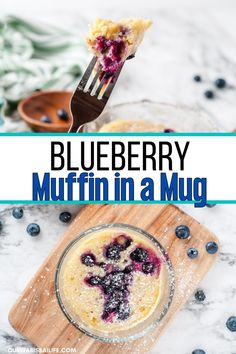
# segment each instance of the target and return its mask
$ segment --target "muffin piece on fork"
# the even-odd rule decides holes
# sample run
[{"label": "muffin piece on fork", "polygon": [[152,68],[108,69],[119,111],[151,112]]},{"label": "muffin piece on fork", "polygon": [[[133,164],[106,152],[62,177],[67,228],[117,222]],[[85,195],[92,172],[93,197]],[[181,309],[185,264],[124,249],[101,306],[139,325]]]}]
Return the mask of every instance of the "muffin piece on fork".
[{"label": "muffin piece on fork", "polygon": [[123,19],[117,22],[106,19],[96,19],[94,23],[91,25],[89,34],[86,39],[89,48],[92,52],[99,60],[99,64],[101,64],[103,72],[105,73],[108,78],[114,74],[128,57],[133,57],[144,36],[145,31],[150,27],[152,22],[150,20],[136,19]]}]

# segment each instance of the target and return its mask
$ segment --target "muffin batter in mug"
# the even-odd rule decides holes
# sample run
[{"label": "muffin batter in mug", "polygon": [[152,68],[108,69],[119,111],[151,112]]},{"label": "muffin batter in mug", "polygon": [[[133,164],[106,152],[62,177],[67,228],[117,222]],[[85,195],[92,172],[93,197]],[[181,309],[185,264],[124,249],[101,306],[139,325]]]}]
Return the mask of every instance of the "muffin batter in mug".
[{"label": "muffin batter in mug", "polygon": [[95,232],[75,243],[66,254],[61,267],[59,279],[59,287],[63,305],[75,321],[79,321],[91,328],[107,333],[132,328],[147,318],[154,312],[158,305],[162,290],[163,282],[163,264],[151,240],[146,239],[136,231],[119,228],[105,228]]}]

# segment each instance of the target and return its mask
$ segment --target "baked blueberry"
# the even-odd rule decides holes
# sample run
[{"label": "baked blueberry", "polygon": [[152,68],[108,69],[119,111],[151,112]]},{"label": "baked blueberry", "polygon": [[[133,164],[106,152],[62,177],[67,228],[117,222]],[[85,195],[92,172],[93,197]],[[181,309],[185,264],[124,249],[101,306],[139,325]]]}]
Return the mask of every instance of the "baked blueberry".
[{"label": "baked blueberry", "polygon": [[51,123],[51,120],[49,116],[45,115],[44,115],[40,117],[40,121],[46,123]]},{"label": "baked blueberry", "polygon": [[97,264],[97,265],[105,270],[106,268],[106,263],[105,262],[101,262]]},{"label": "baked blueberry", "polygon": [[114,313],[114,310],[112,309],[113,310],[107,309],[106,306],[101,317],[104,321],[109,321],[109,318],[112,313]]},{"label": "baked blueberry", "polygon": [[184,225],[180,225],[176,227],[175,232],[176,236],[180,239],[187,239],[190,235],[190,228],[189,230],[188,226]]},{"label": "baked blueberry", "polygon": [[218,246],[216,242],[212,241],[211,241],[207,243],[205,247],[206,247],[206,251],[210,254],[214,254],[217,253],[218,249]]},{"label": "baked blueberry", "polygon": [[115,240],[115,243],[119,245],[123,251],[124,250],[126,249],[131,245],[132,241],[131,238],[125,235],[121,234],[122,235],[117,236]]},{"label": "baked blueberry", "polygon": [[213,90],[207,90],[204,92],[204,96],[208,99],[212,99],[216,96],[215,95]]},{"label": "baked blueberry", "polygon": [[148,254],[146,250],[140,247],[136,248],[130,255],[130,258],[134,261],[138,262],[142,262],[146,261],[147,257],[148,259]]},{"label": "baked blueberry", "polygon": [[125,274],[124,275],[124,281],[123,279],[125,286],[126,286],[130,285],[132,282],[133,278],[133,274],[131,273],[127,273]]},{"label": "baked blueberry", "polygon": [[59,109],[57,112],[57,116],[62,120],[68,120],[68,113],[63,109]]},{"label": "baked blueberry", "polygon": [[166,128],[168,129],[164,129],[164,133],[171,133],[176,131],[170,128]]},{"label": "baked blueberry", "polygon": [[12,212],[12,216],[16,219],[21,219],[23,216],[23,208],[22,208],[17,207],[13,208]]},{"label": "baked blueberry", "polygon": [[196,300],[199,302],[201,302],[205,300],[206,298],[206,296],[203,290],[200,289],[196,291],[194,295]]},{"label": "baked blueberry", "polygon": [[118,313],[118,319],[122,320],[126,320],[130,315],[130,307],[128,303],[126,302],[121,302],[120,306],[119,304]]},{"label": "baked blueberry", "polygon": [[148,274],[153,273],[155,268],[155,265],[151,262],[145,262],[144,264],[143,262],[142,269],[143,273]]},{"label": "baked blueberry", "polygon": [[82,255],[81,258],[81,262],[85,265],[91,267],[93,267],[96,263],[96,257],[91,253],[86,253]]},{"label": "baked blueberry", "polygon": [[72,217],[71,213],[66,211],[61,213],[60,212],[59,219],[60,221],[64,223],[69,223]]},{"label": "baked blueberry", "polygon": [[105,304],[105,310],[118,310],[118,307],[123,300],[124,302],[124,293],[121,291],[116,290],[109,295],[107,300]]},{"label": "baked blueberry", "polygon": [[129,265],[124,268],[124,273],[129,273],[133,272],[134,268],[132,264]]},{"label": "baked blueberry", "polygon": [[87,280],[88,284],[90,284],[92,286],[96,286],[100,284],[101,282],[101,278],[98,276],[92,276]]},{"label": "baked blueberry", "polygon": [[187,254],[189,258],[194,259],[198,257],[198,250],[195,248],[192,247],[188,249]]},{"label": "baked blueberry", "polygon": [[107,294],[111,293],[113,289],[112,290],[111,283],[111,278],[112,278],[111,274],[108,274],[106,275],[102,278],[101,285],[103,288],[105,294]]},{"label": "baked blueberry", "polygon": [[40,232],[40,226],[38,224],[34,223],[30,223],[27,227],[27,229],[26,229],[28,234],[33,237],[38,236]]},{"label": "baked blueberry", "polygon": [[201,76],[199,75],[195,75],[193,78],[194,81],[197,82],[201,82],[202,80]]},{"label": "baked blueberry", "polygon": [[206,352],[204,350],[200,349],[196,349],[191,353],[194,354],[206,354]]},{"label": "baked blueberry", "polygon": [[226,87],[226,83],[227,84],[225,79],[223,78],[220,78],[216,79],[214,83],[217,88],[222,89]]},{"label": "baked blueberry", "polygon": [[229,330],[233,332],[236,332],[236,316],[233,316],[229,317],[226,323],[226,325]]},{"label": "baked blueberry", "polygon": [[124,279],[124,273],[120,271],[116,271],[116,272],[111,273],[111,285],[113,288],[114,289],[123,289],[125,284]]},{"label": "baked blueberry", "polygon": [[127,285],[128,279],[125,278],[126,273],[125,275],[123,272],[119,271],[115,271],[111,273],[106,275],[102,278],[101,285],[103,288],[105,294],[110,294],[115,291],[118,290],[123,291],[127,290]]},{"label": "baked blueberry", "polygon": [[105,255],[106,255],[107,258],[112,260],[116,261],[120,259],[120,255],[121,247],[119,245],[115,244],[111,244],[107,246]]}]

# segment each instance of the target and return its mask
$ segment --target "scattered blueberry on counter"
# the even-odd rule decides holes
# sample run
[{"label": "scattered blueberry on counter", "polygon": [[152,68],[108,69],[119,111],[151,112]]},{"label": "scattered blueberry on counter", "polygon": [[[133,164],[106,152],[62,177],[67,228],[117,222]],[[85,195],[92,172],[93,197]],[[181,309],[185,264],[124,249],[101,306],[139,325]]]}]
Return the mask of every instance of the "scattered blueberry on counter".
[{"label": "scattered blueberry on counter", "polygon": [[232,332],[236,332],[236,316],[232,316],[230,317],[229,317],[226,323],[227,328]]},{"label": "scattered blueberry on counter", "polygon": [[64,223],[69,223],[72,217],[71,213],[66,211],[65,212],[61,212],[59,216],[59,220]]},{"label": "scattered blueberry on counter", "polygon": [[221,89],[225,88],[227,84],[225,79],[221,78],[217,78],[219,79],[216,79],[214,83],[217,88]]},{"label": "scattered blueberry on counter", "polygon": [[41,116],[40,121],[44,123],[51,123],[51,120],[49,116],[46,115],[42,115],[44,116]]},{"label": "scattered blueberry on counter", "polygon": [[197,82],[201,82],[202,80],[201,76],[199,75],[195,75],[193,78],[194,81]]},{"label": "scattered blueberry on counter", "polygon": [[201,349],[197,349],[193,351],[192,354],[205,354],[207,353],[203,350]]},{"label": "scattered blueberry on counter", "polygon": [[198,253],[199,253],[197,249],[192,247],[188,249],[187,254],[190,259],[194,259],[198,257]]},{"label": "scattered blueberry on counter", "polygon": [[62,120],[68,120],[68,114],[64,109],[59,109],[57,112],[58,119],[59,118]]},{"label": "scattered blueberry on counter", "polygon": [[18,207],[14,207],[16,208],[13,208],[12,212],[12,216],[16,219],[21,219],[23,217],[24,211],[23,213],[23,208]]},{"label": "scattered blueberry on counter", "polygon": [[215,96],[215,94],[213,90],[207,90],[204,92],[204,96],[208,99],[213,99]]},{"label": "scattered blueberry on counter", "polygon": [[[214,87],[221,90],[227,87],[227,86],[229,87],[226,80],[223,78],[222,77],[215,79],[213,82]],[[211,89],[209,89],[204,92],[204,96],[208,99],[213,99],[215,96],[215,92]],[[197,75],[193,76],[193,80],[198,83],[203,81],[201,76],[199,74],[195,74]]]},{"label": "scattered blueberry on counter", "polygon": [[38,236],[40,232],[40,226],[38,224],[34,223],[30,223],[27,227],[27,229],[26,229],[28,234],[33,237]]},{"label": "scattered blueberry on counter", "polygon": [[200,289],[196,291],[194,295],[196,300],[199,302],[203,302],[206,298],[206,296],[203,290]]},{"label": "scattered blueberry on counter", "polygon": [[216,242],[212,241],[211,241],[207,243],[205,247],[206,247],[206,251],[210,254],[214,254],[217,253],[218,249],[218,246]]},{"label": "scattered blueberry on counter", "polygon": [[176,227],[175,232],[176,236],[180,239],[185,239],[189,238],[190,234],[190,228],[189,230],[188,226],[184,225],[180,225]]}]

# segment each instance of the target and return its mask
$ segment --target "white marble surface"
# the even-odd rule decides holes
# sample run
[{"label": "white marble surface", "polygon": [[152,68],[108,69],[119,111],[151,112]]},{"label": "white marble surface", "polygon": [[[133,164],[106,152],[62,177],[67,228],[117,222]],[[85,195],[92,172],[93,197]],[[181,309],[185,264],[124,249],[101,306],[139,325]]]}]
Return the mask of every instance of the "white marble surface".
[{"label": "white marble surface", "polygon": [[[188,105],[201,108],[208,112],[221,130],[231,130],[236,127],[236,90],[232,88],[224,91],[218,91],[216,100],[205,100],[202,94],[205,89],[212,86],[211,81],[219,76],[225,77],[232,86],[236,86],[236,27],[235,16],[236,4],[234,0],[218,1],[206,0],[192,1],[182,0],[178,2],[166,1],[142,1],[128,2],[123,0],[119,1],[119,7],[115,10],[113,2],[88,0],[82,3],[70,0],[66,2],[41,0],[37,3],[23,0],[19,2],[7,1],[2,12],[23,14],[65,25],[77,27],[80,35],[86,32],[87,23],[96,16],[110,16],[114,17],[139,15],[153,19],[154,25],[147,35],[142,47],[135,60],[131,61],[125,66],[111,103],[115,103],[150,98],[157,101]],[[221,252],[219,261],[202,282],[201,286],[205,291],[208,299],[202,304],[198,304],[192,299],[179,314],[153,350],[154,354],[191,354],[193,349],[202,348],[209,354],[236,354],[236,334],[228,331],[224,325],[229,315],[236,315],[236,282],[235,278],[236,266],[236,205],[219,205],[214,208],[195,209],[191,206],[185,207],[188,212],[217,234],[221,242]],[[8,323],[7,316],[10,308],[43,260],[59,239],[67,226],[59,222],[58,217],[59,212],[65,209],[72,210],[74,214],[79,210],[79,206],[24,206],[25,216],[20,222],[11,217],[11,206],[4,205],[0,206],[0,219],[5,224],[0,234],[0,267],[1,271],[0,286],[0,354],[6,354],[9,347],[30,347],[31,345],[18,335]],[[42,230],[41,235],[34,239],[27,235],[25,229],[29,222],[38,222]],[[203,84],[195,84],[190,78],[197,73],[201,73],[205,80]]]}]

